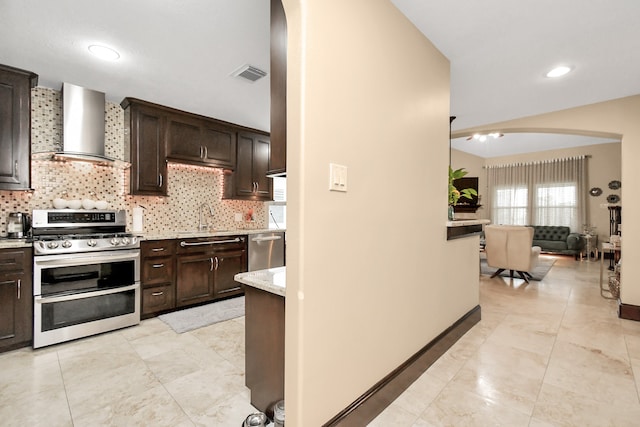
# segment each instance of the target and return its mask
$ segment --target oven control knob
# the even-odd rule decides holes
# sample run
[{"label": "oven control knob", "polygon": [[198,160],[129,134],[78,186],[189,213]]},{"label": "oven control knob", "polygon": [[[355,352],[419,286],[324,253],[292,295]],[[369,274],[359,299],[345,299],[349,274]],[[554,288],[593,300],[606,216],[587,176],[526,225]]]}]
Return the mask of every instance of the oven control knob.
[{"label": "oven control knob", "polygon": [[119,244],[120,243],[120,239],[116,237],[112,237],[114,238],[111,238],[110,243],[111,245],[115,246]]},{"label": "oven control knob", "polygon": [[128,237],[123,237],[121,240],[121,244],[124,245],[128,245],[130,242]]},{"label": "oven control knob", "polygon": [[68,240],[64,240],[62,243],[62,247],[65,248],[70,248],[72,246],[72,242]]},{"label": "oven control knob", "polygon": [[46,246],[47,246],[48,249],[56,249],[58,246],[58,242],[54,241],[49,241],[51,242],[48,242]]},{"label": "oven control knob", "polygon": [[87,242],[87,245],[90,247],[95,247],[97,245],[97,241],[93,239],[89,239]]}]

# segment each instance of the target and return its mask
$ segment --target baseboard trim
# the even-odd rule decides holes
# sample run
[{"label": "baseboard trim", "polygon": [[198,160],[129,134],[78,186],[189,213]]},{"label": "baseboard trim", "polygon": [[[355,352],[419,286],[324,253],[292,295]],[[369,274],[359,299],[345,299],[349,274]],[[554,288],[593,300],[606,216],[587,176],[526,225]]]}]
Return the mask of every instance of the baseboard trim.
[{"label": "baseboard trim", "polygon": [[629,304],[625,304],[619,301],[619,311],[618,309],[619,318],[637,321],[640,321],[640,306],[633,305]]},{"label": "baseboard trim", "polygon": [[323,427],[345,426],[365,426],[375,418],[392,402],[418,378],[461,337],[477,323],[481,320],[481,306],[477,305],[406,361],[395,369],[334,417],[323,425]]}]

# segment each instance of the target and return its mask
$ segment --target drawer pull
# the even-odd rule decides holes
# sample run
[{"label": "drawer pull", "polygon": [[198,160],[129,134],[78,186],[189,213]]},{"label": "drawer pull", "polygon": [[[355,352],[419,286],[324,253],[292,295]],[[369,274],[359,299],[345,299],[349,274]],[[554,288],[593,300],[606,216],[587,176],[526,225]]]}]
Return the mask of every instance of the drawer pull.
[{"label": "drawer pull", "polygon": [[164,294],[164,292],[162,291],[158,291],[160,292],[154,292],[150,295],[155,296],[160,296]]},{"label": "drawer pull", "polygon": [[17,298],[18,300],[21,299],[21,279],[18,279],[17,282]]},{"label": "drawer pull", "polygon": [[165,266],[165,264],[163,263],[159,264],[153,264],[152,267],[155,268],[161,268]]},{"label": "drawer pull", "polygon": [[163,247],[159,247],[161,248],[153,248],[151,249],[153,253],[154,252],[160,252],[165,250],[165,248]]}]

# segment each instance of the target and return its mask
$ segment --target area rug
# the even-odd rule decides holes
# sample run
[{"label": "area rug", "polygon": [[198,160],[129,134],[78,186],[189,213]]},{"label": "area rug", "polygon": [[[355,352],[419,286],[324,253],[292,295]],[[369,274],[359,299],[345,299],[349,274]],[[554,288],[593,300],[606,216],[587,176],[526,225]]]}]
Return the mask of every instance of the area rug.
[{"label": "area rug", "polygon": [[[530,280],[541,281],[554,264],[556,260],[552,258],[540,258],[538,261],[538,265],[531,271],[529,272],[532,276]],[[498,268],[488,267],[486,259],[480,259],[481,274],[491,276]],[[505,270],[499,276],[506,277],[510,277],[510,270]],[[514,278],[521,278],[516,271],[514,271]]]},{"label": "area rug", "polygon": [[182,333],[227,320],[243,316],[245,312],[245,305],[244,296],[195,307],[181,310],[158,316],[158,318],[167,324],[177,333]]}]

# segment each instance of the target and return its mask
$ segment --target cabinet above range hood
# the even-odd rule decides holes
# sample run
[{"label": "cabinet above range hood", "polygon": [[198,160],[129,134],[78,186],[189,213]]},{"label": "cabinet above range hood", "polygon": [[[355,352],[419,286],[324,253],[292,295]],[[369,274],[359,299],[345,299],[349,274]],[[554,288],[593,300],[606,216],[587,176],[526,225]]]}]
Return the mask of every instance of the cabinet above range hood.
[{"label": "cabinet above range hood", "polygon": [[115,163],[116,159],[110,158],[105,155],[105,93],[67,83],[63,83],[62,91],[63,119],[62,151],[56,152],[53,157],[60,160],[75,160],[105,164]]}]

